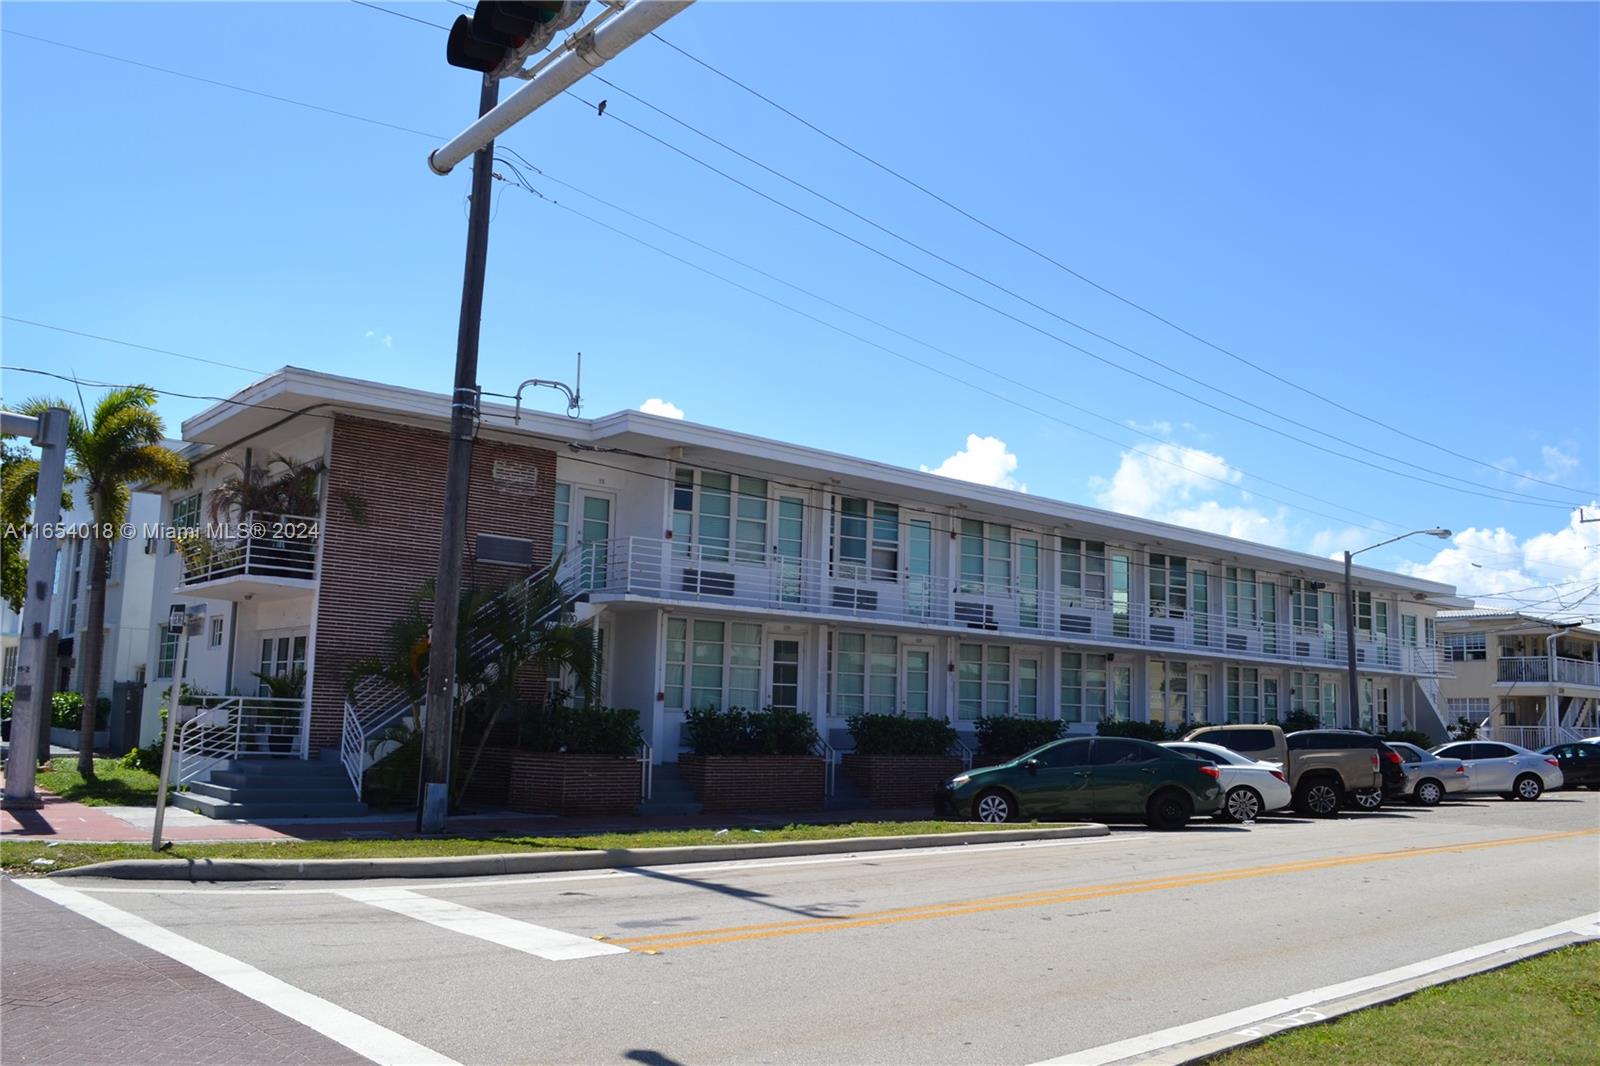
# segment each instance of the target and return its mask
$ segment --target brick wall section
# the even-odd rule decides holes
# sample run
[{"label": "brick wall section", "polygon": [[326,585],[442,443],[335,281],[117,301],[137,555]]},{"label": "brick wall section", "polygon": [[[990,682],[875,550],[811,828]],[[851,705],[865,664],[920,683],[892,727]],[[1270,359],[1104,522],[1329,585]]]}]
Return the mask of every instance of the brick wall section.
[{"label": "brick wall section", "polygon": [[609,814],[633,814],[640,803],[641,767],[638,759],[625,757],[508,751],[509,773],[508,808],[518,811],[572,815]]},{"label": "brick wall section", "polygon": [[901,756],[844,754],[843,759],[843,772],[859,785],[873,806],[903,807],[934,806],[939,785],[963,771],[962,760],[955,756]]},{"label": "brick wall section", "polygon": [[706,812],[747,811],[793,811],[819,809],[824,805],[825,781],[825,763],[820,757],[745,756],[701,756],[685,754],[678,759],[681,776],[695,793]]},{"label": "brick wall section", "polygon": [[[310,732],[311,749],[337,748],[341,731],[344,691],[353,663],[383,654],[387,626],[404,611],[421,585],[435,576],[440,541],[447,452],[446,433],[341,415],[335,417],[327,483],[329,502],[324,520]],[[526,573],[509,566],[477,563],[474,556],[476,535],[487,532],[532,539],[535,565],[546,564],[551,554],[556,455],[545,449],[480,439],[474,449],[468,511],[464,580],[470,585],[497,588]],[[359,525],[339,501],[347,494],[364,502],[366,522]],[[542,692],[542,679],[531,676],[524,682],[529,693]]]},{"label": "brick wall section", "polygon": [[508,802],[512,750],[504,747],[486,746],[479,759],[476,768],[463,796],[463,801],[467,806],[505,808]]}]

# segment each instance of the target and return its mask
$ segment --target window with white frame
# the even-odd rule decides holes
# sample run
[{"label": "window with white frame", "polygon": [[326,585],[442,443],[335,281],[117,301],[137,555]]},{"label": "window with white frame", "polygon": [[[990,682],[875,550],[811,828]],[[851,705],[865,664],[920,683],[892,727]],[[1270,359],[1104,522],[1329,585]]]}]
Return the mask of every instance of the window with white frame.
[{"label": "window with white frame", "polygon": [[1114,666],[1111,671],[1111,707],[1114,718],[1124,720],[1130,719],[1132,715],[1132,669],[1127,666]]},{"label": "window with white frame", "polygon": [[1148,558],[1149,605],[1152,617],[1183,618],[1188,606],[1188,571],[1186,558],[1163,554],[1151,553]]},{"label": "window with white frame", "polygon": [[893,636],[840,631],[833,638],[833,715],[843,717],[864,713],[885,714],[898,713],[898,640]]},{"label": "window with white frame", "polygon": [[7,689],[13,688],[15,684],[19,653],[19,648],[16,644],[4,649],[3,666],[0,666],[0,685]]},{"label": "window with white frame", "polygon": [[767,555],[769,506],[768,496],[769,486],[765,479],[742,476],[736,479],[734,541],[735,557],[739,562],[763,563]]},{"label": "window with white frame", "polygon": [[962,518],[958,523],[959,541],[959,588],[961,592],[1004,596],[1010,594],[1013,572],[1012,530],[1010,525]]},{"label": "window with white frame", "polygon": [[1187,663],[1158,660],[1150,660],[1146,668],[1147,683],[1148,721],[1161,722],[1170,726],[1181,724],[1189,720],[1188,689],[1189,672]]},{"label": "window with white frame", "polygon": [[1069,606],[1102,606],[1107,600],[1107,581],[1106,548],[1104,542],[1063,537],[1060,543],[1061,592],[1063,604]]},{"label": "window with white frame", "polygon": [[572,484],[557,482],[555,488],[553,523],[552,558],[559,559],[565,554],[570,543],[572,492]]},{"label": "window with white frame", "polygon": [[852,497],[840,497],[837,501],[835,546],[835,575],[844,580],[862,580],[897,581],[899,576],[899,545],[900,515],[898,505]]},{"label": "window with white frame", "polygon": [[768,482],[764,479],[732,475],[715,471],[678,467],[674,474],[672,529],[675,553],[686,556],[695,548],[700,559],[711,562],[764,562],[767,554]]},{"label": "window with white frame", "polygon": [[1430,616],[1423,619],[1424,640],[1427,646],[1431,647],[1436,646],[1437,640],[1436,619]]},{"label": "window with white frame", "polygon": [[1475,723],[1481,722],[1489,716],[1491,703],[1490,699],[1477,697],[1465,698],[1449,697],[1446,701],[1447,714],[1453,722],[1463,718]]},{"label": "window with white frame", "polygon": [[776,709],[794,710],[799,708],[800,673],[800,640],[784,638],[774,640],[771,645],[770,670],[769,705]]},{"label": "window with white frame", "polygon": [[63,630],[64,634],[71,635],[75,633],[79,609],[83,570],[83,559],[85,543],[82,537],[73,537],[69,554],[68,595]]},{"label": "window with white frame", "polygon": [[1108,671],[1106,657],[1102,654],[1063,652],[1061,659],[1061,719],[1068,722],[1096,722],[1107,716],[1108,702]]},{"label": "window with white frame", "polygon": [[168,553],[176,550],[178,538],[186,531],[199,530],[202,494],[198,492],[173,500],[171,525],[178,535],[168,540]]},{"label": "window with white frame", "polygon": [[1402,613],[1401,618],[1401,633],[1403,644],[1414,648],[1418,642],[1418,636],[1417,617],[1414,615]]},{"label": "window with white frame", "polygon": [[1225,607],[1226,625],[1235,628],[1252,628],[1258,625],[1260,619],[1257,582],[1255,569],[1230,566],[1225,568]]},{"label": "window with white frame", "polygon": [[1261,690],[1259,668],[1229,665],[1226,674],[1226,707],[1228,724],[1260,722]]},{"label": "window with white frame", "polygon": [[1010,712],[1011,692],[1011,669],[1010,646],[1004,645],[960,644],[958,648],[958,717],[962,720],[974,720],[979,717],[1007,716]]},{"label": "window with white frame", "polygon": [[209,627],[208,647],[221,647],[224,641],[224,618],[219,615],[211,618],[208,623]]},{"label": "window with white frame", "polygon": [[757,624],[673,617],[668,619],[667,641],[665,705],[671,709],[739,708],[754,709],[761,707],[761,627]]},{"label": "window with white frame", "polygon": [[1290,711],[1314,716],[1324,727],[1333,727],[1336,721],[1337,686],[1333,676],[1315,672],[1298,671],[1290,673]]},{"label": "window with white frame", "polygon": [[1473,661],[1485,661],[1487,657],[1487,647],[1486,634],[1482,632],[1471,632],[1467,633],[1448,633],[1443,636],[1447,659],[1454,662]]},{"label": "window with white frame", "polygon": [[1291,581],[1291,622],[1296,630],[1304,632],[1315,632],[1320,629],[1322,620],[1320,611],[1321,601],[1320,593],[1322,583],[1294,577]]},{"label": "window with white frame", "polygon": [[157,679],[171,679],[174,675],[179,639],[180,635],[163,626],[158,653],[157,668]]},{"label": "window with white frame", "polygon": [[1356,605],[1356,628],[1369,639],[1384,641],[1388,639],[1389,625],[1388,603],[1381,600],[1375,600],[1371,592],[1358,590],[1355,595]]},{"label": "window with white frame", "polygon": [[[308,638],[305,633],[286,632],[262,635],[259,673],[264,677],[291,677],[305,670]],[[263,682],[257,694],[263,696],[270,695],[270,688]]]}]

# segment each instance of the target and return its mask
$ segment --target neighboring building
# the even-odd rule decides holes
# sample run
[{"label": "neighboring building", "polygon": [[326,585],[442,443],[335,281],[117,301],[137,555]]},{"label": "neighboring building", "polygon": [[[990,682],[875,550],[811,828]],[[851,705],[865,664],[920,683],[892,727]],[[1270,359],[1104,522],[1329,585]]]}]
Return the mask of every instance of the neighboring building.
[{"label": "neighboring building", "polygon": [[0,691],[8,691],[14,688],[20,649],[21,619],[19,614],[11,609],[8,603],[0,602]]},{"label": "neighboring building", "polygon": [[1454,666],[1453,676],[1440,682],[1447,718],[1452,725],[1465,718],[1496,738],[1534,748],[1600,733],[1600,630],[1557,622],[1521,612],[1491,608],[1441,611],[1438,624],[1445,652]]},{"label": "neighboring building", "polygon": [[[632,411],[579,420],[484,404],[475,450],[465,565],[468,583],[503,585],[561,556],[563,576],[604,647],[603,702],[637,709],[656,761],[676,761],[685,710],[700,706],[792,706],[812,712],[824,737],[839,745],[849,716],[865,711],[948,718],[967,739],[980,715],[1064,718],[1073,731],[1092,731],[1103,715],[1177,723],[1271,721],[1301,710],[1329,724],[1349,725],[1340,563],[1319,557]],[[234,469],[278,455],[325,464],[314,537],[293,542],[240,541],[197,568],[166,544],[158,549],[145,732],[153,736],[160,691],[176,673],[215,693],[258,694],[260,674],[307,670],[303,749],[312,757],[350,743],[345,691],[352,664],[382,651],[386,627],[434,573],[441,525],[448,405],[440,395],[286,367],[186,422],[182,432],[199,477],[192,489],[167,494],[162,518],[190,527],[209,521],[208,500]],[[1435,616],[1441,607],[1463,606],[1448,585],[1357,567],[1359,699],[1354,725],[1445,734]],[[204,616],[184,639],[159,630],[173,604]]]}]

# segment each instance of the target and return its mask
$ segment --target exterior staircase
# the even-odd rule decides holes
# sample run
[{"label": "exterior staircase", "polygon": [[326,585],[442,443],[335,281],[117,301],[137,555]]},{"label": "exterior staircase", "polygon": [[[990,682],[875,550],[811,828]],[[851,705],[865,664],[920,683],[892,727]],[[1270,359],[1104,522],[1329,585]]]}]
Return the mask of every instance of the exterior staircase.
[{"label": "exterior staircase", "polygon": [[188,791],[174,794],[172,805],[216,819],[267,820],[277,818],[353,818],[367,814],[366,805],[353,799],[345,770],[336,758],[305,760],[297,758],[247,758],[231,760],[209,771],[208,780],[191,782]]},{"label": "exterior staircase", "polygon": [[704,808],[682,777],[677,762],[662,762],[653,768],[650,798],[640,801],[639,812],[642,816],[665,815],[700,814]]}]

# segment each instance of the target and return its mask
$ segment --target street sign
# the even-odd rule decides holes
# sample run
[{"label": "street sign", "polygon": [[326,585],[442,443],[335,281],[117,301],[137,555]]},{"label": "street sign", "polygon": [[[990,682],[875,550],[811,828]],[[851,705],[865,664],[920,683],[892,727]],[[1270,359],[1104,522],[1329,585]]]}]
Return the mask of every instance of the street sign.
[{"label": "street sign", "polygon": [[180,605],[170,607],[167,625],[167,631],[174,634],[183,634],[187,624],[187,609]]}]

